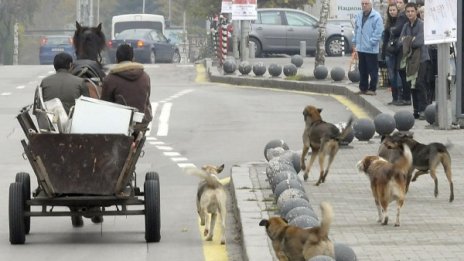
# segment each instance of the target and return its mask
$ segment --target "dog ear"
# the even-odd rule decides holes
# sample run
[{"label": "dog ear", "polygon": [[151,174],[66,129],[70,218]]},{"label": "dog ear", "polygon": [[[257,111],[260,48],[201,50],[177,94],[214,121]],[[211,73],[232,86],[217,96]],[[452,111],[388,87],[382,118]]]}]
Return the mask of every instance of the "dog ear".
[{"label": "dog ear", "polygon": [[321,113],[323,109],[321,108],[317,108],[317,110],[320,114]]},{"label": "dog ear", "polygon": [[217,172],[218,174],[222,172],[224,168],[224,164],[221,165],[217,167]]},{"label": "dog ear", "polygon": [[288,221],[284,218],[280,218],[287,224],[288,224]]},{"label": "dog ear", "polygon": [[264,226],[268,227],[269,223],[270,222],[266,219],[262,219],[259,224],[259,226]]}]

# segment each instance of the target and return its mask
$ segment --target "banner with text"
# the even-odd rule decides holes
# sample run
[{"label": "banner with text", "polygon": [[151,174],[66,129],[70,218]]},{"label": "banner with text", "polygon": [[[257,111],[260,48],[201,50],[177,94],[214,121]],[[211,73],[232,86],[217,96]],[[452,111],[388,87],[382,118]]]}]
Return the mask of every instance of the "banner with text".
[{"label": "banner with text", "polygon": [[222,0],[221,11],[221,13],[232,13],[232,0]]},{"label": "banner with text", "polygon": [[424,38],[425,44],[435,44],[457,42],[457,0],[425,0],[424,27]]},{"label": "banner with text", "polygon": [[256,20],[257,18],[257,0],[232,0],[232,19],[235,20]]}]

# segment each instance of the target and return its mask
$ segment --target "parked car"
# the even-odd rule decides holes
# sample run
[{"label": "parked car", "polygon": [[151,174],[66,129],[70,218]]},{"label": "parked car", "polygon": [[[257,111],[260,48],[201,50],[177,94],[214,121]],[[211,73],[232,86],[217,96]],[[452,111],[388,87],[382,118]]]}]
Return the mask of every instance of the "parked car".
[{"label": "parked car", "polygon": [[134,60],[138,62],[147,63],[169,62],[176,63],[180,63],[180,53],[178,47],[165,37],[160,30],[144,29],[129,29],[120,32],[115,37],[115,39],[108,42],[108,51],[110,62],[115,63],[116,61],[116,51],[118,46],[122,44],[128,44],[132,46],[134,50]]},{"label": "parked car", "polygon": [[69,35],[49,35],[45,36],[42,36],[40,40],[39,60],[40,64],[53,64],[54,56],[59,53],[64,52],[69,53],[75,60],[75,50],[72,41],[72,37]]},{"label": "parked car", "polygon": [[[307,53],[315,53],[316,49],[319,32],[319,19],[303,11],[291,9],[279,8],[265,8],[257,10],[258,19],[251,24],[251,31],[249,35],[249,41],[254,42],[256,50],[254,54],[258,57],[265,53],[285,53],[292,54],[300,52],[300,41],[306,41],[306,45]],[[351,43],[353,35],[353,27],[349,20],[331,20],[329,19],[326,26],[326,41],[325,48],[328,56],[340,56],[342,52],[341,28],[343,23],[344,35],[344,48],[346,53],[351,50]]]}]

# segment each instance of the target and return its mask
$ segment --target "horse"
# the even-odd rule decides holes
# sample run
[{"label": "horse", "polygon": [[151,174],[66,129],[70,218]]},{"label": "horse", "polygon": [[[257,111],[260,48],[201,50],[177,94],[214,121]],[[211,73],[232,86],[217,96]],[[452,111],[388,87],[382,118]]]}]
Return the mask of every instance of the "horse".
[{"label": "horse", "polygon": [[102,25],[101,23],[94,27],[81,26],[76,20],[76,29],[73,38],[73,44],[75,49],[76,57],[73,68],[71,71],[74,75],[84,78],[89,89],[90,97],[99,99],[101,91],[101,84],[105,75],[103,68],[101,52],[106,48],[106,41],[104,33],[102,31]]}]

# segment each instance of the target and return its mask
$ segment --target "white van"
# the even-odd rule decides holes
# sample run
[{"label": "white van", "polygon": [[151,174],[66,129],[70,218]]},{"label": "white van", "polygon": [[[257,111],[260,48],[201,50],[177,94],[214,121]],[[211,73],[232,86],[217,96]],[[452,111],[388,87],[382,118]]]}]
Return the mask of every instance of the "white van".
[{"label": "white van", "polygon": [[164,35],[165,24],[165,20],[164,16],[160,15],[148,14],[126,14],[124,15],[112,16],[112,23],[111,40],[115,39],[115,35],[126,29],[153,29],[161,31]]}]

